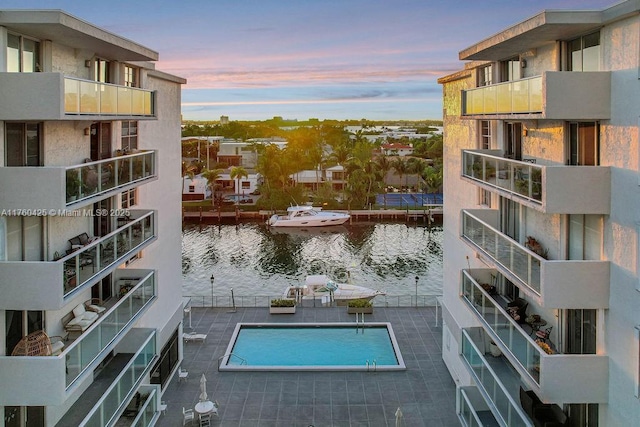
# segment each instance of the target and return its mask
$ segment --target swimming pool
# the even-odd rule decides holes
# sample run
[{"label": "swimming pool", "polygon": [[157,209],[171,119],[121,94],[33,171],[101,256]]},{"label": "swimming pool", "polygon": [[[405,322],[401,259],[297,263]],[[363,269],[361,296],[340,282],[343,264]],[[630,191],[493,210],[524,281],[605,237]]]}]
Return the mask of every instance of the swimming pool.
[{"label": "swimming pool", "polygon": [[405,370],[406,368],[390,323],[372,322],[356,328],[355,323],[260,323],[238,323],[225,353],[219,365],[219,370],[250,371],[342,371]]}]

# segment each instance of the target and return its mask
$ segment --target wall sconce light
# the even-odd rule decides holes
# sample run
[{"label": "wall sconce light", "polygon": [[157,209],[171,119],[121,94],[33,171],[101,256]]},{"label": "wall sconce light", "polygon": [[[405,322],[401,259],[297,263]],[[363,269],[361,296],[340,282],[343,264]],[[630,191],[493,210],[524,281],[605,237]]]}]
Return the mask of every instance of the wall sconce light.
[{"label": "wall sconce light", "polygon": [[90,68],[91,66],[91,62],[93,61],[89,60],[85,60],[85,64],[84,62],[86,68]]},{"label": "wall sconce light", "polygon": [[86,127],[88,128],[84,128],[84,134],[85,136],[89,136],[90,134],[90,128]]},{"label": "wall sconce light", "polygon": [[527,61],[525,59],[521,59],[520,62],[521,68],[526,68],[527,66]]},{"label": "wall sconce light", "polygon": [[528,129],[524,128],[523,131],[523,136],[528,136]]}]

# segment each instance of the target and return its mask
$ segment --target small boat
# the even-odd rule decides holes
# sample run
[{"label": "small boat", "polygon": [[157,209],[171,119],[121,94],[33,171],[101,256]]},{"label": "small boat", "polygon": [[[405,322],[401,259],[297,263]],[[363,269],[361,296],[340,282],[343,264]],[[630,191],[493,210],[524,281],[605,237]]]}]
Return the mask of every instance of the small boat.
[{"label": "small boat", "polygon": [[284,298],[291,298],[299,300],[321,299],[323,303],[329,303],[334,300],[338,305],[346,305],[349,300],[358,299],[370,300],[379,295],[385,295],[385,292],[375,290],[365,287],[335,282],[325,275],[310,275],[306,277],[304,286],[290,286],[285,289]]},{"label": "small boat", "polygon": [[287,215],[280,215],[274,214],[267,222],[268,225],[274,227],[309,227],[332,226],[343,224],[350,219],[350,215],[346,213],[323,211],[319,208],[308,206],[292,206],[287,209]]}]

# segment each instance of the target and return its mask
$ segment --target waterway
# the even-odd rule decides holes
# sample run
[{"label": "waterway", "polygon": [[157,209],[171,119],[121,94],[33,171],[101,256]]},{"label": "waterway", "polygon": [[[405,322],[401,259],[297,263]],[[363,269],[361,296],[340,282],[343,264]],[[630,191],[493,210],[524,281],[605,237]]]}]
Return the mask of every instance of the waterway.
[{"label": "waterway", "polygon": [[[345,226],[287,230],[269,228],[260,221],[238,224],[184,225],[182,251],[183,295],[207,298],[208,302],[229,296],[232,288],[238,300],[256,296],[280,297],[287,286],[303,284],[305,277],[310,274],[326,274],[340,282],[347,282],[387,292],[387,296],[415,296],[417,276],[417,293],[422,297],[442,294],[442,243],[443,233],[441,225],[426,226],[418,222],[355,223]],[[393,305],[412,305],[410,300]]]}]

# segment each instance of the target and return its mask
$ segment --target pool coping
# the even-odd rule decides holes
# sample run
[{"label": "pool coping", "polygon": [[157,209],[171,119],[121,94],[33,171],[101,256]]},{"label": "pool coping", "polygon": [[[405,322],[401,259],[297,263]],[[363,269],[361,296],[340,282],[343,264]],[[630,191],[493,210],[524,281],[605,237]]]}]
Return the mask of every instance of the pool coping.
[{"label": "pool coping", "polygon": [[[387,371],[398,371],[407,369],[394,333],[393,328],[390,322],[369,322],[365,324],[356,324],[352,322],[324,322],[280,323],[260,323],[238,322],[235,327],[231,338],[223,356],[218,361],[218,371],[312,371],[316,372],[321,371],[362,371],[366,372]],[[228,365],[229,359],[234,356],[232,350],[236,342],[239,332],[243,326],[254,327],[309,327],[313,326],[346,327],[386,327],[398,364],[394,365],[353,365],[331,366],[316,366],[312,365],[294,366],[265,365],[261,366],[235,365]]]}]

